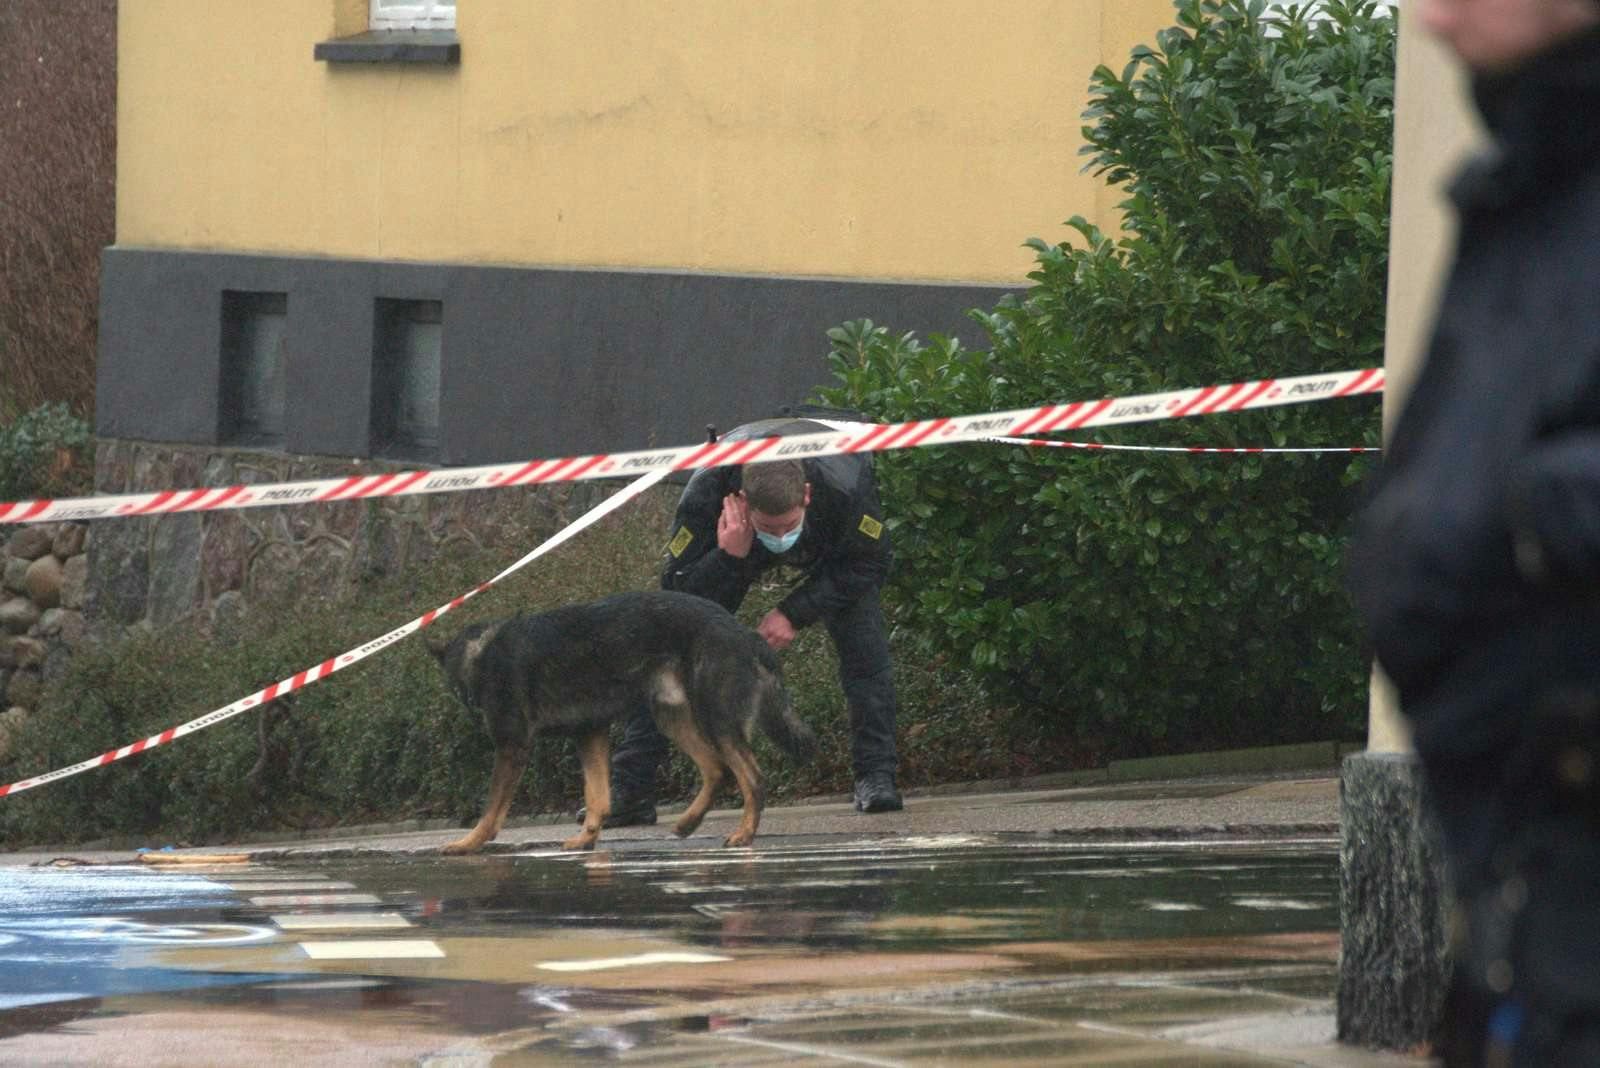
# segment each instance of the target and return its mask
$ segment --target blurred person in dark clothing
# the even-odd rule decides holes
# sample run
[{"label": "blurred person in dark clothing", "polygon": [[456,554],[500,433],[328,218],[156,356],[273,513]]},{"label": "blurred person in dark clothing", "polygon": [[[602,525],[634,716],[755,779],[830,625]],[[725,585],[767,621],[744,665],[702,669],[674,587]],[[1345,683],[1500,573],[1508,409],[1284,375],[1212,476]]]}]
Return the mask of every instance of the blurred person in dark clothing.
[{"label": "blurred person in dark clothing", "polygon": [[1400,417],[1352,543],[1349,576],[1380,664],[1398,688],[1442,835],[1456,906],[1452,927],[1453,968],[1441,1050],[1448,1065],[1600,1065],[1600,584],[1600,0],[1418,0],[1420,21],[1456,52],[1471,72],[1474,98],[1495,144],[1464,169],[1449,191],[1460,220],[1457,250],[1425,363]]}]

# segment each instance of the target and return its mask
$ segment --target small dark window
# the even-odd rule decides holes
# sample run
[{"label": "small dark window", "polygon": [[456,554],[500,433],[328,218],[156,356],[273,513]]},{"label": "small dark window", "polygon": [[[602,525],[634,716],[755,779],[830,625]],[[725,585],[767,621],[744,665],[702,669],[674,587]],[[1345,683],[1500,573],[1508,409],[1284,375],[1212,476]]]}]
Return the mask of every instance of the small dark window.
[{"label": "small dark window", "polygon": [[222,296],[222,335],[218,440],[231,444],[276,446],[282,443],[285,400],[284,347],[287,319],[287,295],[283,293],[225,291]]},{"label": "small dark window", "polygon": [[440,377],[443,313],[440,301],[377,300],[373,375],[372,454],[405,459],[433,459],[437,454],[439,446]]}]

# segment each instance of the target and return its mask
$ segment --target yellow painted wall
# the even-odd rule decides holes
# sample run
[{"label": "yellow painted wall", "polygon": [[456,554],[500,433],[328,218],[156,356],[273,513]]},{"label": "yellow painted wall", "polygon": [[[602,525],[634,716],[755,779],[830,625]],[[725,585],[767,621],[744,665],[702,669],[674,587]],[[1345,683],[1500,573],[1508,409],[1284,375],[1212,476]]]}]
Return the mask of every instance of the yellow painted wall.
[{"label": "yellow painted wall", "polygon": [[1171,0],[712,0],[460,0],[460,67],[332,65],[312,59],[314,43],[359,27],[364,0],[137,0],[120,4],[118,244],[337,257],[1018,282],[1032,264],[1023,239],[1065,237],[1061,221],[1078,212],[1105,222],[1117,198],[1080,170],[1080,116],[1094,65],[1123,66],[1129,49],[1172,21]]}]

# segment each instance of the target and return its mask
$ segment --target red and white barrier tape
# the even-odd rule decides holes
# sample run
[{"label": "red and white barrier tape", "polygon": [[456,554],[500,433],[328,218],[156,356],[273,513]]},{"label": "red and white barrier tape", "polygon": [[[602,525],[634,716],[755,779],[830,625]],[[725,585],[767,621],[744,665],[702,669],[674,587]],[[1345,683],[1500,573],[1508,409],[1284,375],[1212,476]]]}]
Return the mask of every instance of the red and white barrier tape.
[{"label": "red and white barrier tape", "polygon": [[996,439],[995,430],[1026,434],[1264,408],[1380,392],[1385,384],[1381,369],[1367,370],[1252,382],[979,415],[892,424],[844,424],[828,432],[614,454],[602,454],[491,467],[411,472],[331,480],[45,501],[0,502],[0,524],[88,519],[325,502],[578,480],[647,472],[491,579],[451,601],[375,639],[191,721],[82,762],[0,787],[2,798],[128,758],[259,707],[365,659],[416,632],[554,548],[675,471],[747,463],[759,458],[808,457]]},{"label": "red and white barrier tape", "polygon": [[665,477],[666,470],[648,473],[614,494],[492,578],[451,601],[375,639],[191,721],[82,762],[0,787],[1,798],[97,768],[157,747],[257,708],[372,656],[431,623],[478,594],[484,592],[536,558],[542,556]]},{"label": "red and white barrier tape", "polygon": [[481,467],[402,472],[334,479],[49,500],[0,502],[0,524],[96,519],[341,501],[495,488],[685,470],[745,463],[761,458],[817,457],[845,453],[892,450],[982,440],[999,434],[1024,435],[1266,408],[1381,392],[1386,379],[1381,368],[1274,379],[895,424],[872,424],[855,429],[618,453],[578,456]]},{"label": "red and white barrier tape", "polygon": [[1380,447],[1201,447],[1126,445],[1009,437],[992,437],[983,440],[995,443],[1040,447],[1067,448],[1071,449],[1146,452],[1204,454],[1321,454],[1334,453],[1353,454],[1382,452]]}]

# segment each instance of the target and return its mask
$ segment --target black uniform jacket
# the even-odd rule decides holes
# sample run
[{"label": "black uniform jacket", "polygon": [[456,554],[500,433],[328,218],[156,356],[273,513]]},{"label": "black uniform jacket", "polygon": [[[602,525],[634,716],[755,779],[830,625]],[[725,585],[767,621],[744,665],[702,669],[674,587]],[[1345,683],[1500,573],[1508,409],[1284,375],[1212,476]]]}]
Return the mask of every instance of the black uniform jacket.
[{"label": "black uniform jacket", "polygon": [[1507,743],[1543,695],[1558,691],[1600,701],[1600,33],[1590,33],[1493,82],[1480,80],[1474,91],[1497,147],[1490,155],[1469,165],[1450,189],[1461,220],[1458,251],[1426,362],[1398,421],[1371,499],[1359,518],[1349,559],[1352,588],[1379,661],[1396,683],[1424,755],[1481,755]]},{"label": "black uniform jacket", "polygon": [[[662,588],[702,595],[733,611],[756,575],[780,564],[801,568],[805,577],[778,607],[796,628],[805,627],[840,610],[883,583],[891,562],[890,540],[869,455],[853,454],[802,460],[812,492],[799,541],[784,554],[773,554],[757,540],[745,559],[734,558],[717,547],[717,527],[725,495],[740,490],[743,473],[738,465],[699,470],[687,485],[679,503],[662,578]],[[722,441],[819,432],[829,428],[809,420],[786,418],[749,423],[727,433]],[[782,459],[771,449],[765,458]]]}]

